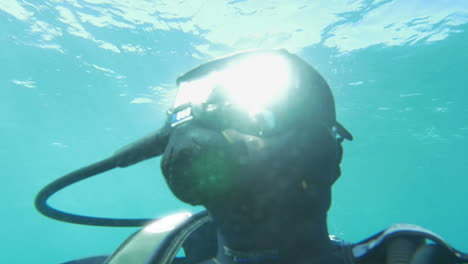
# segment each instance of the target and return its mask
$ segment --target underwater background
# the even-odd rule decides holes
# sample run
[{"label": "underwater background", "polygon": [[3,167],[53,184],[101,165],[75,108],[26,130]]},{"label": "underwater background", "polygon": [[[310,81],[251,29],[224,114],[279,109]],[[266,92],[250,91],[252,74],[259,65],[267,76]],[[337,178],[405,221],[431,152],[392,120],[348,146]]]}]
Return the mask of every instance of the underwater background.
[{"label": "underwater background", "polygon": [[[344,143],[343,175],[333,188],[333,205],[329,213],[329,232],[351,242],[357,242],[395,223],[410,223],[420,225],[437,233],[458,249],[468,251],[467,221],[468,215],[468,0],[354,0],[225,1],[205,0],[175,1],[115,0],[56,0],[34,1],[0,0],[0,130],[1,220],[0,263],[57,263],[88,256],[111,253],[137,228],[118,228],[83,226],[54,221],[39,214],[32,205],[37,192],[49,182],[75,169],[108,157],[117,149],[161,127],[175,92],[175,80],[179,75],[212,58],[251,48],[284,48],[302,57],[319,70],[329,83],[335,96],[339,121],[353,133],[355,141]],[[68,212],[105,217],[159,217],[183,210],[200,211],[178,201],[169,191],[160,172],[159,159],[152,159],[125,169],[116,169],[72,186],[52,197],[51,204]]]}]

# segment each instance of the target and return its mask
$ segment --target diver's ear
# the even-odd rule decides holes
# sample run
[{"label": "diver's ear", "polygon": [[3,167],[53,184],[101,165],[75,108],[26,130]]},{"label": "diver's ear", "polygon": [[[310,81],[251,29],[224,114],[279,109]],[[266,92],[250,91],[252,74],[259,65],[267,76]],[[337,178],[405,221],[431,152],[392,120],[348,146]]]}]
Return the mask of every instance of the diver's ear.
[{"label": "diver's ear", "polygon": [[332,186],[336,181],[341,175],[341,168],[339,164],[337,164],[332,175],[331,184]]},{"label": "diver's ear", "polygon": [[336,160],[338,165],[341,164],[342,159],[343,155],[343,150],[342,143],[338,142],[337,143],[337,147]]},{"label": "diver's ear", "polygon": [[337,142],[336,161],[335,166],[334,166],[331,180],[331,184],[332,186],[341,175],[341,169],[340,164],[342,160],[343,152],[343,148],[341,143],[339,142]]}]

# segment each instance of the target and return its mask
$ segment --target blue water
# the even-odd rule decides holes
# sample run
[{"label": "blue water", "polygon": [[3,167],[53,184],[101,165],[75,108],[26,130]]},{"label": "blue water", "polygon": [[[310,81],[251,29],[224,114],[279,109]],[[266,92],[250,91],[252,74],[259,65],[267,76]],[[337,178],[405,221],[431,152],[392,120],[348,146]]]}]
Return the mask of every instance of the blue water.
[{"label": "blue water", "polygon": [[[175,77],[211,58],[250,48],[285,48],[303,57],[320,71],[328,81],[335,95],[339,121],[353,133],[355,140],[344,144],[343,176],[334,187],[334,202],[329,214],[330,232],[350,241],[358,241],[394,223],[403,222],[421,225],[439,234],[457,248],[468,252],[467,226],[468,148],[468,2],[464,0],[324,1],[221,1],[71,0],[31,1],[1,0],[0,5],[0,134],[3,141],[0,151],[1,169],[2,233],[0,263],[57,263],[85,256],[111,253],[135,228],[104,228],[74,225],[50,220],[37,213],[33,206],[34,196],[44,185],[70,171],[111,155],[116,149],[160,127],[165,119],[165,112],[173,100]],[[115,170],[71,187],[53,197],[52,205],[77,213],[116,217],[157,217],[181,210],[198,210],[175,200],[161,176],[158,158],[128,168]]]}]

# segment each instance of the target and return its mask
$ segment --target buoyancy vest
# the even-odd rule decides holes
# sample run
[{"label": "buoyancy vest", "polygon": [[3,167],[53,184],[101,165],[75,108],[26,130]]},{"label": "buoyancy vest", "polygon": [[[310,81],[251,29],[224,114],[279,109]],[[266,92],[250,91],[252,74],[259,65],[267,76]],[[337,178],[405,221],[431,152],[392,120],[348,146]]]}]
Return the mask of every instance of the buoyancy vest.
[{"label": "buoyancy vest", "polygon": [[[204,211],[193,215],[189,213],[180,213],[168,216],[151,223],[134,234],[125,241],[103,264],[179,264],[198,263],[215,256],[217,246],[215,229],[208,212]],[[347,243],[332,236],[329,236],[334,246],[335,253],[342,256],[343,263],[349,264],[374,263],[382,263],[385,248],[391,240],[400,237],[408,237],[417,238],[421,241],[429,241],[433,244],[454,263],[468,263],[468,255],[451,247],[438,235],[419,226],[406,224],[396,224],[358,243]],[[178,256],[181,250],[185,252],[184,256]]]}]

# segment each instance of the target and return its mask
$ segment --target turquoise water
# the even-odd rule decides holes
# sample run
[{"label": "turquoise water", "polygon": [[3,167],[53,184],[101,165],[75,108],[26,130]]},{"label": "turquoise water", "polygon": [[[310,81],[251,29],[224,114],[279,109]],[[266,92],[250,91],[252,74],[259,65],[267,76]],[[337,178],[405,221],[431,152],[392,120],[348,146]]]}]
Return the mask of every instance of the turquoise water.
[{"label": "turquoise water", "polygon": [[[174,81],[177,76],[208,59],[244,49],[282,47],[300,55],[317,68],[330,83],[336,98],[338,118],[354,135],[355,141],[346,143],[342,177],[334,187],[334,203],[329,215],[330,232],[350,241],[358,241],[394,223],[404,222],[421,225],[439,234],[457,248],[468,252],[467,224],[468,150],[468,2],[464,0],[444,1],[294,1],[218,1],[60,0],[35,2],[2,0],[0,4],[0,94],[0,135],[4,141],[0,150],[2,186],[2,240],[0,247],[2,263],[57,263],[85,256],[110,253],[136,229],[80,226],[50,220],[37,213],[33,206],[34,195],[45,185],[54,179],[77,168],[107,157],[120,147],[160,127],[174,95]],[[173,197],[163,181],[158,158],[124,169],[114,170],[71,187],[55,196],[50,203],[75,213],[114,217],[157,217],[181,210],[200,210],[183,204]]]}]

